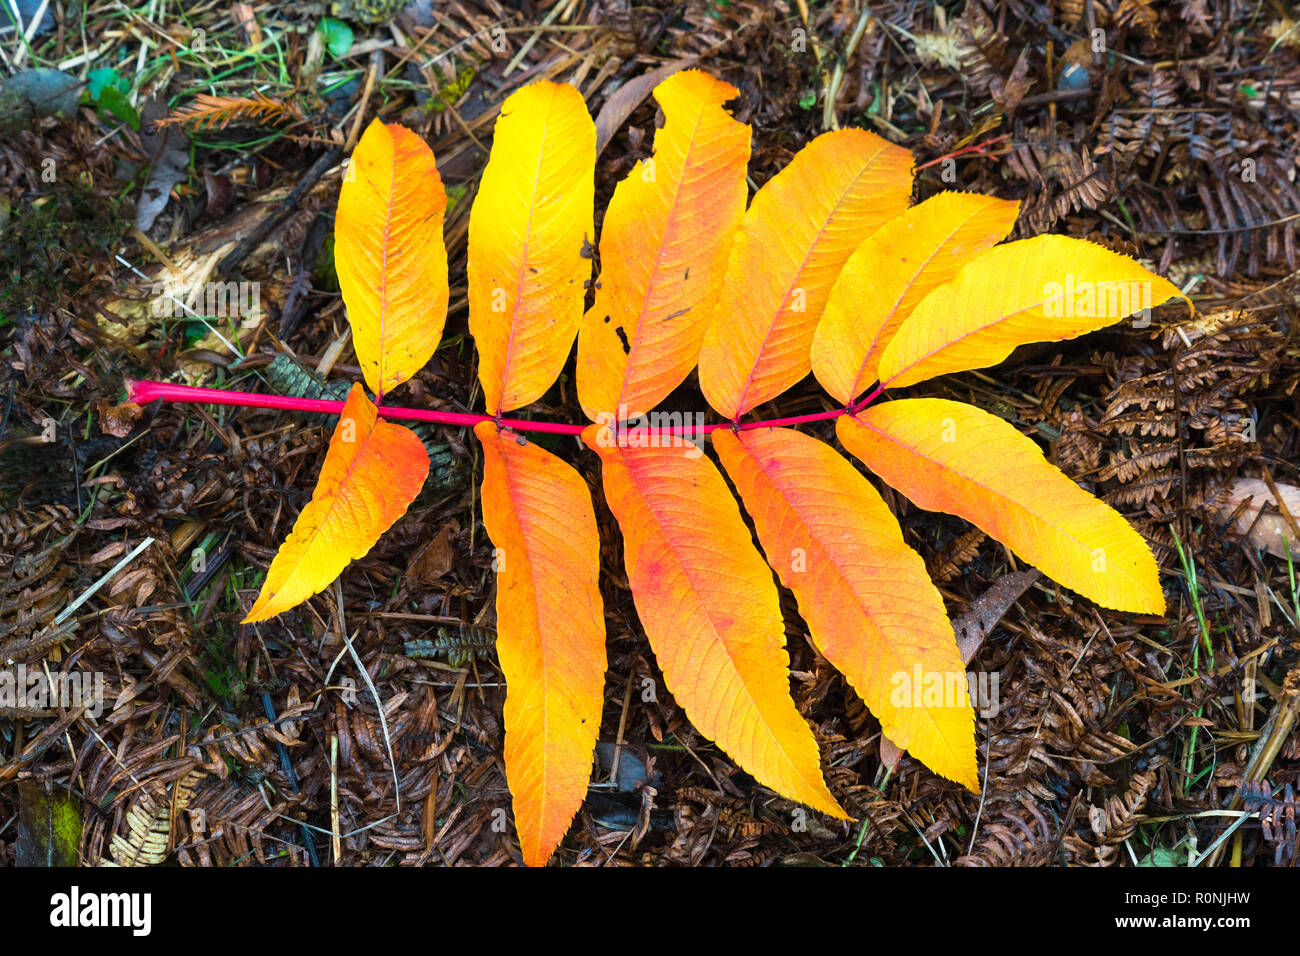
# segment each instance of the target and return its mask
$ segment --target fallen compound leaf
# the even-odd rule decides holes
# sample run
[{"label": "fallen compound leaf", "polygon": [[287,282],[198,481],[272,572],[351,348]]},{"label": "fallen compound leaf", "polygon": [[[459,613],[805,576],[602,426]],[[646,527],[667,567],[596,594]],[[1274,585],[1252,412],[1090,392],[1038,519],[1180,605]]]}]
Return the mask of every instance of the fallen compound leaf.
[{"label": "fallen compound leaf", "polygon": [[[636,606],[669,688],[689,719],[747,770],[788,797],[841,816],[820,772],[816,742],[789,696],[789,663],[776,589],[722,476],[688,441],[620,446],[594,426],[582,438],[600,456],[606,498],[623,533],[625,562]],[[525,859],[539,863],[563,835],[589,769],[589,718],[572,723],[568,705],[581,711],[598,698],[603,651],[561,653],[571,621],[556,619],[554,591],[572,608],[597,597],[590,547],[566,559],[569,536],[586,542],[588,493],[571,468],[489,425],[479,427],[485,448],[485,524],[500,548],[497,604],[503,657],[513,691],[507,698],[507,767]],[[721,294],[711,306],[699,367],[700,385],[715,408],[732,418],[777,395],[809,370],[817,326],[844,263],[904,211],[911,191],[910,154],[860,130],[829,133],[813,142],[760,190],[733,237]],[[501,115],[491,164],[470,218],[471,328],[479,340],[481,378],[491,412],[541,396],[555,382],[571,346],[591,254],[590,122],[575,89],[542,83],[518,92]],[[1154,613],[1165,608],[1156,566],[1147,545],[1123,519],[1047,463],[1037,445],[1001,420],[962,403],[904,399],[840,418],[840,441],[919,505],[964,515],[1068,586],[1106,606]],[[1172,286],[1134,263],[1083,240],[1049,237],[987,249],[911,307],[907,292],[937,277],[909,261],[914,252],[943,258],[943,235],[909,250],[886,242],[888,233],[867,250],[887,246],[898,254],[895,303],[846,299],[844,312],[874,309],[874,340],[853,342],[854,362],[902,360],[891,386],[994,361],[1020,342],[1075,336],[1121,316],[1112,308],[1055,321],[1043,310],[1045,286],[1058,280],[1142,283],[1159,295]],[[789,439],[776,432],[774,451],[758,438],[724,435],[717,445],[743,479],[746,453],[760,463],[745,498],[779,569],[781,546],[794,536],[835,555],[853,542],[852,520],[880,531],[866,545],[901,561],[899,543],[874,506],[839,507],[834,495],[863,483],[811,438]],[[895,609],[868,579],[861,594],[815,607],[825,596],[799,585],[815,636],[833,648],[844,629],[836,613],[886,620]],[[377,520],[343,547],[308,562],[311,577],[334,573],[382,530]],[[842,598],[858,586],[856,573],[836,565],[826,591]],[[650,735],[661,741],[683,719],[649,710]],[[845,520],[830,529],[810,504],[819,495]],[[577,667],[585,677],[550,697],[551,678]],[[358,240],[380,249],[389,237],[372,221]],[[1086,301],[1077,285],[1055,297],[1074,310]],[[664,324],[682,317],[639,292]],[[276,558],[292,565],[304,548],[290,539]],[[850,646],[843,656],[851,679],[863,669]],[[978,247],[990,243],[991,225],[966,238]],[[395,154],[388,173],[397,178],[410,172]],[[328,456],[322,482],[345,466]],[[355,335],[371,332],[348,305]],[[606,262],[602,279],[613,280],[623,262]],[[688,254],[655,242],[673,262]],[[407,376],[417,367],[410,352],[400,357]],[[955,247],[942,268],[969,257]],[[904,222],[927,225],[929,208]],[[278,610],[312,592],[302,586]],[[660,132],[655,151],[677,138]],[[509,556],[523,547],[524,571]],[[628,288],[651,290],[655,283],[635,281]],[[369,491],[381,503],[388,486]]]}]

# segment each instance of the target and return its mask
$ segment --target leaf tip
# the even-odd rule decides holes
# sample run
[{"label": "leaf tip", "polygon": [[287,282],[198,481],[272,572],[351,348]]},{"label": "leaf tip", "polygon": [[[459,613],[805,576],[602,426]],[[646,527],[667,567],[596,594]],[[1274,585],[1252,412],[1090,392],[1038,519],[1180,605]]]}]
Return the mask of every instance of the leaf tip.
[{"label": "leaf tip", "polygon": [[257,599],[246,616],[240,621],[241,625],[263,622],[280,613],[270,609],[270,598],[260,593]]},{"label": "leaf tip", "polygon": [[544,847],[542,841],[538,840],[527,841],[520,838],[520,850],[525,866],[530,868],[545,867],[553,854],[558,845],[548,848]]},{"label": "leaf tip", "polygon": [[815,807],[824,813],[837,819],[850,822],[855,822],[856,818],[845,811],[832,795],[829,804],[825,807]]},{"label": "leaf tip", "polygon": [[1116,607],[1116,610],[1125,611],[1133,613],[1163,617],[1167,614],[1168,607],[1165,595],[1157,580],[1154,584],[1144,585],[1136,596],[1131,601],[1121,602],[1124,606]]},{"label": "leaf tip", "polygon": [[969,770],[965,770],[952,781],[957,783],[973,794],[978,795],[981,793],[981,789],[976,768],[973,765]]}]

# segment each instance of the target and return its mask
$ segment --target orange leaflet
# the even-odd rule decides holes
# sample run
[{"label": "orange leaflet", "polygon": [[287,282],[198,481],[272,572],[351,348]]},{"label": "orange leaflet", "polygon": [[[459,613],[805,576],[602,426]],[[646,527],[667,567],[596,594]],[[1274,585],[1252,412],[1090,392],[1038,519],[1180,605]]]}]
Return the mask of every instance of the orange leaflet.
[{"label": "orange leaflet", "polygon": [[429,359],[439,344],[446,317],[448,294],[446,253],[443,236],[445,193],[432,153],[420,138],[403,127],[372,121],[354,150],[340,193],[335,226],[335,264],[352,331],[353,346],[368,386],[380,397],[413,376]]},{"label": "orange leaflet", "polygon": [[489,413],[507,412],[538,400],[557,379],[580,325],[591,263],[586,245],[593,236],[595,129],[580,93],[570,85],[543,81],[519,89],[504,102],[496,127],[491,152],[470,216],[468,244],[469,326],[480,353],[479,376]]},{"label": "orange leaflet", "polygon": [[887,223],[859,245],[846,262],[831,291],[813,339],[811,359],[815,377],[834,398],[847,405],[875,381],[881,353],[906,318],[929,292],[953,279],[961,266],[1006,237],[1015,224],[1019,203],[976,194],[939,193]]},{"label": "orange leaflet", "polygon": [[505,760],[522,852],[527,865],[543,865],[561,841],[587,791],[601,718],[606,660],[603,605],[598,584],[599,539],[588,487],[574,468],[513,432],[499,431],[494,422],[482,422],[474,428],[486,454],[482,495],[484,524],[496,548],[498,637],[497,652],[507,682]]},{"label": "orange leaflet", "polygon": [[1144,539],[1116,512],[1086,492],[1046,461],[1037,445],[1003,420],[965,403],[936,399],[903,399],[869,407],[855,418],[841,417],[836,424],[840,442],[867,467],[922,508],[961,516],[1011,548],[1015,554],[1054,579],[1106,608],[1163,615],[1165,603],[1154,558]]},{"label": "orange leaflet", "polygon": [[420,439],[408,428],[378,419],[376,406],[369,401],[359,383],[353,385],[334,431],[312,499],[300,513],[291,532],[275,556],[259,596],[243,623],[266,620],[300,603],[331,584],[351,560],[364,556],[379,538],[404,513],[422,487],[429,470],[429,457]]},{"label": "orange leaflet", "polygon": [[711,315],[699,361],[699,382],[706,399],[723,416],[734,419],[780,394],[809,372],[811,341],[831,287],[849,255],[873,231],[908,208],[912,186],[910,153],[866,131],[849,129],[825,133],[806,146],[756,194],[734,238],[723,289]]},{"label": "orange leaflet", "polygon": [[1020,344],[1068,339],[1102,328],[1138,311],[1153,307],[1183,294],[1169,282],[1145,269],[1132,259],[1081,239],[1047,235],[996,246],[965,264],[953,281],[932,291],[915,308],[883,352],[878,370],[881,383],[898,388],[946,373],[990,366],[1001,362]]},{"label": "orange leaflet", "polygon": [[577,371],[578,394],[585,413],[595,421],[604,413],[619,421],[650,410],[683,381],[695,365],[707,323],[709,304],[721,287],[732,236],[744,212],[747,193],[745,175],[750,149],[750,127],[733,119],[721,105],[739,93],[735,88],[694,69],[674,74],[657,87],[654,94],[665,114],[665,125],[656,133],[653,158],[637,164],[616,189],[602,226],[600,280],[593,307],[586,313],[579,339]]},{"label": "orange leaflet", "polygon": [[682,447],[617,447],[604,427],[589,426],[582,438],[602,459],[605,497],[623,533],[626,569],[636,608],[669,689],[695,725],[759,781],[790,798],[842,819],[845,815],[822,781],[817,744],[789,696],[789,658],[784,646],[784,627],[772,574],[755,549],[735,501],[715,467],[689,442]]},{"label": "orange leaflet", "polygon": [[973,712],[969,704],[965,669],[941,597],[928,576],[922,559],[905,544],[897,521],[867,479],[829,445],[790,429],[753,429],[734,434],[726,429],[714,432],[714,447],[752,517],[770,565],[794,594],[815,646],[845,676],[881,723],[883,732],[934,771],[978,792]]}]

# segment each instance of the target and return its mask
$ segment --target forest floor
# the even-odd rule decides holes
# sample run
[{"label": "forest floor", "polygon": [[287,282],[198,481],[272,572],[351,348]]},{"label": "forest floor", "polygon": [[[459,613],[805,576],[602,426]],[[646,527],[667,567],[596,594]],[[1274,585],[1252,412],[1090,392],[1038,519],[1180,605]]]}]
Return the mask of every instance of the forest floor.
[{"label": "forest floor", "polygon": [[[1262,550],[1225,500],[1239,479],[1300,486],[1300,334],[1295,240],[1300,221],[1300,28],[1279,3],[1214,0],[1003,0],[792,3],[438,0],[401,4],[51,2],[46,22],[23,0],[25,38],[0,32],[0,78],[45,66],[73,76],[71,107],[49,116],[59,90],[0,87],[0,503],[0,663],[103,678],[103,709],[0,705],[0,865],[31,854],[29,824],[57,803],[80,815],[67,849],[77,859],[227,865],[504,865],[520,860],[502,764],[504,683],[494,653],[492,548],[481,526],[477,445],[465,429],[429,430],[434,477],[403,519],[333,587],[268,625],[241,626],[270,560],[311,492],[331,427],[323,416],[201,405],[124,406],[126,376],[296,395],[360,378],[332,266],[332,220],[346,151],[373,116],[408,125],[431,145],[447,188],[451,305],[443,346],[393,403],[480,411],[466,318],[465,253],[468,212],[503,97],[542,76],[577,85],[608,141],[597,163],[597,223],[616,183],[651,150],[657,109],[637,79],[665,66],[700,66],[738,87],[733,113],[754,127],[751,185],[760,185],[824,129],[862,126],[915,153],[918,200],[951,188],[1022,200],[1016,238],[1051,231],[1086,238],[1142,259],[1189,294],[1198,314],[1174,305],[1077,341],[1024,348],[998,369],[947,376],[916,391],[975,402],[1038,440],[1054,464],[1125,514],[1152,542],[1170,603],[1165,618],[1108,612],[1030,573],[1003,547],[957,519],[923,511],[881,486],[964,633],[983,637],[970,666],[993,694],[978,722],[982,796],[937,777],[908,756],[887,768],[878,723],[808,640],[785,592],[794,699],[815,730],[831,790],[858,822],[830,823],[759,786],[691,725],[668,694],[642,695],[645,677],[663,687],[614,549],[605,556],[609,667],[595,783],[555,861],[583,865],[1296,865],[1300,749],[1300,584],[1285,550]],[[811,378],[773,403],[773,416],[832,407]],[[555,420],[580,419],[568,378],[533,410]],[[216,286],[243,308],[175,299]],[[566,444],[561,452],[596,485],[596,460]],[[672,399],[682,408],[704,408],[692,378]]]}]

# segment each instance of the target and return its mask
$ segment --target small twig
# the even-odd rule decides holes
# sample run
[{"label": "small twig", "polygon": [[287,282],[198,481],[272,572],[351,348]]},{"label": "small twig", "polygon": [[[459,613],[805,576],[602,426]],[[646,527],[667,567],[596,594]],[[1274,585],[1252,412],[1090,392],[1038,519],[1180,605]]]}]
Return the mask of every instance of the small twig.
[{"label": "small twig", "polygon": [[544,28],[551,26],[562,10],[564,4],[557,2],[551,8],[541,22],[502,71],[502,77],[508,77],[519,65],[540,37]]},{"label": "small twig", "polygon": [[[1260,783],[1268,773],[1300,717],[1300,695],[1290,694],[1278,701],[1260,734],[1247,762],[1242,778],[1242,783]],[[1232,827],[1193,864],[1193,867],[1208,858],[1210,867],[1216,865],[1222,852],[1223,840],[1240,823]],[[1230,799],[1227,809],[1235,810],[1244,806],[1243,789],[1239,786]]]},{"label": "small twig", "polygon": [[633,686],[632,682],[636,670],[632,670],[629,675],[622,706],[620,719],[615,741],[610,774],[608,779],[611,784],[616,783],[622,750],[625,744],[624,735]]},{"label": "small twig", "polygon": [[31,43],[50,5],[50,0],[43,0],[31,19],[23,31],[21,12],[18,10],[16,2],[11,8],[15,16],[19,31],[22,35],[22,39],[15,54],[14,61],[15,70],[23,65]]},{"label": "small twig", "polygon": [[835,107],[840,91],[846,64],[850,61],[871,18],[870,9],[863,9],[858,19],[841,56],[837,58],[827,85],[826,99],[823,110],[823,130],[839,129]]},{"label": "small twig", "polygon": [[371,52],[370,67],[352,126],[344,145],[344,151],[350,153],[357,142],[370,98],[378,76],[382,70],[383,60],[383,53],[380,49]]},{"label": "small twig", "polygon": [[125,567],[136,557],[156,541],[153,537],[147,537],[144,541],[123,558],[62,611],[54,620],[53,625],[57,627],[72,614],[114,576]]},{"label": "small twig", "polygon": [[8,422],[13,404],[13,400],[16,387],[16,380],[11,380],[9,389],[7,395],[3,415],[0,415],[0,439],[2,439],[6,431]]},{"label": "small twig", "polygon": [[914,171],[918,173],[922,170],[951,158],[971,153],[976,153],[980,155],[987,155],[986,150],[990,147],[1009,138],[1010,134],[1003,134],[980,143],[965,147],[943,155],[917,166]]},{"label": "small twig", "polygon": [[341,579],[335,579],[335,594],[339,618],[339,633],[360,674],[375,702],[393,777],[395,789],[396,812],[401,813],[400,784],[383,703],[367,670],[356,651],[344,625],[344,608]]},{"label": "small twig", "polygon": [[338,733],[330,733],[330,769],[331,781],[330,785],[331,803],[331,839],[334,864],[338,865],[341,859],[340,820],[338,794]]},{"label": "small twig", "polygon": [[319,157],[306,172],[277,210],[257,223],[249,233],[217,264],[216,273],[223,277],[231,271],[279,225],[293,212],[302,198],[328,170],[337,164],[343,153],[342,147],[334,147]]},{"label": "small twig", "polygon": [[[287,779],[294,793],[298,795],[301,791],[298,777],[292,765],[286,748],[280,740],[276,739],[276,743],[282,771]],[[320,866],[314,843],[311,839],[311,835],[304,822],[299,821],[300,834],[311,864],[314,868]],[[264,690],[261,695],[264,713],[268,719],[278,723],[270,694]]]},{"label": "small twig", "polygon": [[1198,867],[1203,862],[1212,857],[1211,866],[1216,862],[1225,841],[1230,836],[1249,819],[1257,815],[1250,813],[1243,813],[1207,848],[1205,852],[1197,857],[1188,864],[1190,868]]}]

